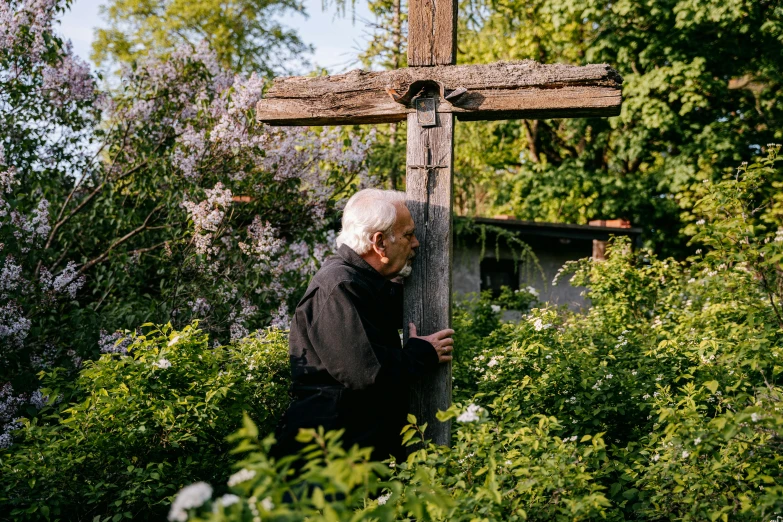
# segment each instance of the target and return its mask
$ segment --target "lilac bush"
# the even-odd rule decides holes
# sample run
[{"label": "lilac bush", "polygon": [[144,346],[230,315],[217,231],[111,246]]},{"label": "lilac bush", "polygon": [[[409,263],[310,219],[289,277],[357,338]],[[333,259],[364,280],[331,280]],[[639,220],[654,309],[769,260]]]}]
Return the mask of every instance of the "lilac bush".
[{"label": "lilac bush", "polygon": [[363,161],[373,137],[360,139],[345,130],[265,127],[254,120],[254,106],[262,95],[264,80],[255,75],[245,77],[225,71],[206,44],[181,49],[165,57],[151,55],[123,69],[116,88],[102,92],[89,68],[51,28],[66,4],[63,0],[12,0],[0,6],[0,212],[0,344],[0,384],[10,383],[14,396],[28,401],[38,386],[37,372],[59,366],[73,372],[86,360],[108,352],[123,353],[126,334],[147,320],[181,326],[196,318],[216,343],[240,338],[269,324],[285,328],[292,300],[331,249],[339,202],[357,186],[370,183]]}]

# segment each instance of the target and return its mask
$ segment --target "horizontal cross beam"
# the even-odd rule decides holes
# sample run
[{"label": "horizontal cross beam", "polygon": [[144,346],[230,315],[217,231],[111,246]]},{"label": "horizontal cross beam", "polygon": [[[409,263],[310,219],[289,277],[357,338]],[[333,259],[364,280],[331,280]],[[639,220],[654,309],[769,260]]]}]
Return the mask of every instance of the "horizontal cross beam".
[{"label": "horizontal cross beam", "polygon": [[[453,113],[462,120],[536,119],[582,117],[602,117],[619,115],[622,101],[621,91],[622,77],[606,64],[574,66],[560,64],[544,65],[529,60],[520,62],[502,62],[484,65],[417,67],[379,72],[354,71],[336,76],[276,78],[263,100],[258,102],[256,116],[259,121],[273,125],[335,125],[400,122],[416,110],[408,103],[419,83],[428,81],[438,83],[444,99],[438,105],[438,113]],[[452,94],[459,95],[449,99]]]}]

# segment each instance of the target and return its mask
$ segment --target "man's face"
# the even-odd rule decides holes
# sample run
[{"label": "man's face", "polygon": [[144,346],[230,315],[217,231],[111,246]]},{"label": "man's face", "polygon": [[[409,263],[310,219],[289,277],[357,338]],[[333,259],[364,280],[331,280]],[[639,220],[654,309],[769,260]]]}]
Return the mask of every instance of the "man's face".
[{"label": "man's face", "polygon": [[393,228],[393,233],[395,238],[394,242],[388,241],[385,253],[389,259],[388,268],[390,273],[404,277],[410,275],[412,259],[415,255],[415,249],[420,245],[415,235],[415,226],[411,215],[405,204],[397,204],[397,219]]}]

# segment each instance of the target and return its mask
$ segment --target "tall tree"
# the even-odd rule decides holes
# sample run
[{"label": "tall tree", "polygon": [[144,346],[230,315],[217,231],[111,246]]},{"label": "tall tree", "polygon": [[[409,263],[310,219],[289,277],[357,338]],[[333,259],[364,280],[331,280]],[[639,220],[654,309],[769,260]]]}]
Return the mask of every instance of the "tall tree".
[{"label": "tall tree", "polygon": [[309,49],[294,31],[281,24],[277,17],[290,13],[306,14],[301,0],[231,0],[227,2],[216,0],[110,0],[100,11],[109,26],[96,30],[92,58],[99,66],[109,63],[130,63],[153,52],[158,53],[174,50],[184,44],[196,44],[205,40],[216,53],[223,66],[235,71],[252,72],[269,75],[289,71],[298,64],[302,64],[301,54]]},{"label": "tall tree", "polygon": [[618,68],[625,80],[623,114],[611,120],[528,121],[463,125],[465,140],[456,145],[477,151],[473,157],[458,165],[462,189],[484,196],[470,199],[475,211],[511,213],[521,218],[583,223],[592,218],[625,217],[645,228],[648,244],[675,254],[686,241],[679,233],[692,220],[690,188],[695,182],[720,176],[727,169],[783,138],[783,77],[783,11],[781,0],[618,0],[517,0],[502,3],[491,0],[472,2],[473,11],[460,22],[473,31],[462,32],[460,61],[469,63],[503,59],[531,59],[572,63],[607,62]]}]

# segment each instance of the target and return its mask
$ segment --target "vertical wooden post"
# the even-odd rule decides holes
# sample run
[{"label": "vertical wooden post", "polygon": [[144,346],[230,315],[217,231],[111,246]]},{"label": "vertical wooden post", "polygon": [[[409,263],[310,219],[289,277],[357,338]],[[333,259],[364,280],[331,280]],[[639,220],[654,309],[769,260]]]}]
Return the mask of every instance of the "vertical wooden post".
[{"label": "vertical wooden post", "polygon": [[456,63],[456,56],[457,0],[411,0],[409,4],[408,23],[408,67],[443,65],[452,65]]},{"label": "vertical wooden post", "polygon": [[[416,235],[420,243],[411,275],[405,283],[404,330],[407,341],[409,323],[414,322],[420,335],[428,335],[451,326],[452,248],[452,204],[453,114],[437,114],[438,126],[422,128],[415,113],[407,117],[407,203],[416,227]],[[440,423],[435,416],[438,410],[446,410],[451,404],[451,390],[452,372],[451,363],[440,365],[435,374],[417,382],[411,387],[410,410],[417,418],[419,424],[428,423],[426,435],[437,444],[448,445],[450,441],[450,423]]]}]

